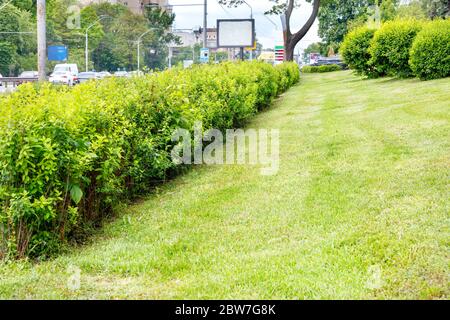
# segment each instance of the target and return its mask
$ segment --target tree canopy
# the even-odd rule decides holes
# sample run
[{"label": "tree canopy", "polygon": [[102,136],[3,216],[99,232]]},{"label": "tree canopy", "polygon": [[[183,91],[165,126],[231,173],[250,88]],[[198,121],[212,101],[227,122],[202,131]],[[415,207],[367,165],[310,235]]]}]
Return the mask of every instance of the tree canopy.
[{"label": "tree canopy", "polygon": [[[167,31],[173,23],[175,16],[161,9],[147,8],[144,15],[132,13],[125,5],[105,3],[94,4],[80,8],[77,0],[47,0],[47,45],[66,45],[69,49],[69,61],[78,64],[80,69],[85,69],[85,31],[87,26],[92,24],[102,16],[107,16],[89,29],[90,69],[114,71],[120,69],[135,70],[137,61],[136,39],[151,27],[152,31],[142,39],[142,46],[143,64],[150,68],[164,68],[167,64],[167,44],[176,41],[177,37]],[[0,34],[0,72],[4,75],[16,75],[24,70],[36,70],[36,4],[36,0],[0,0],[1,13],[0,18],[0,32],[14,32],[10,34]],[[48,64],[49,71],[53,66],[54,62]],[[30,32],[21,34],[16,32]]]}]

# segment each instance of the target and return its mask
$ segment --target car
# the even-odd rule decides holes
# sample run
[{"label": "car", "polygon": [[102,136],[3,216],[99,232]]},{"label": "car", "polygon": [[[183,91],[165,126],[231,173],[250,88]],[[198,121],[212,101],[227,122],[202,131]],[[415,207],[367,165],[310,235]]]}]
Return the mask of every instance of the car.
[{"label": "car", "polygon": [[[36,79],[38,78],[38,72],[36,71],[24,71],[19,75],[18,79],[19,78]],[[28,81],[18,81],[19,86],[21,84]]]},{"label": "car", "polygon": [[38,78],[38,72],[36,71],[23,71],[19,76],[19,78]]},{"label": "car", "polygon": [[55,71],[50,75],[49,82],[53,83],[54,84],[64,84],[69,86],[73,86],[75,83],[75,81],[73,75],[70,71]]},{"label": "car", "polygon": [[110,74],[112,73],[110,73],[107,71],[103,71],[98,73],[99,78],[103,79],[104,78],[113,76]]},{"label": "car", "polygon": [[100,79],[100,75],[96,72],[80,72],[78,76],[78,82],[81,83],[86,82],[90,80],[93,80]]},{"label": "car", "polygon": [[125,71],[118,71],[114,73],[114,76],[117,77],[128,77],[126,78],[130,77],[129,73]]},{"label": "car", "polygon": [[321,57],[316,61],[318,62],[313,63],[312,66],[332,65],[340,65],[344,70],[347,66],[342,60],[342,59],[338,57],[324,58],[326,57]]},{"label": "car", "polygon": [[60,72],[66,72],[70,73],[70,85],[74,85],[74,84],[78,83],[78,75],[79,73],[77,64],[57,64],[54,68],[54,69],[53,73]]},{"label": "car", "polygon": [[128,74],[132,77],[136,77],[143,76],[144,74],[144,72],[140,71],[133,71]]}]

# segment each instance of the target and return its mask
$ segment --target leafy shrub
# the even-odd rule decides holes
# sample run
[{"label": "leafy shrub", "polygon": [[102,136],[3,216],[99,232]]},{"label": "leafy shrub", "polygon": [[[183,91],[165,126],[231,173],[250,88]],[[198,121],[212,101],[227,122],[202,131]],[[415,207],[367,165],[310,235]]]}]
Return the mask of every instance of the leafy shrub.
[{"label": "leafy shrub", "polygon": [[422,27],[422,23],[415,20],[398,20],[385,23],[375,34],[370,46],[369,50],[371,57],[369,64],[371,66],[370,75],[375,77],[388,75],[391,76],[408,77],[413,75],[412,71],[409,65],[409,52],[415,37]]},{"label": "leafy shrub", "polygon": [[279,82],[281,87],[282,92],[286,90],[294,84],[298,82],[300,78],[300,74],[298,65],[294,63],[282,63],[284,64],[277,65],[276,68],[281,74],[281,77]]},{"label": "leafy shrub", "polygon": [[311,66],[305,66],[302,68],[302,72],[305,73],[322,73],[338,71],[342,70],[342,67],[338,65],[334,64],[330,64],[332,65]]},{"label": "leafy shrub", "polygon": [[236,126],[270,103],[272,99],[299,80],[298,66],[293,63],[275,67],[259,62],[247,63],[225,63],[217,65],[195,66],[187,70],[175,69],[148,76],[130,79],[111,78],[96,82],[88,82],[70,89],[52,86],[48,84],[37,87],[24,83],[17,92],[0,99],[0,258],[50,255],[69,239],[74,239],[88,225],[94,225],[111,212],[115,205],[148,191],[151,187],[177,173],[178,168],[171,160],[170,153],[174,145],[170,138],[176,128],[192,129],[194,122],[200,120],[205,130],[212,128],[224,129]]},{"label": "leafy shrub", "polygon": [[359,75],[370,75],[370,70],[369,61],[371,57],[369,51],[368,51],[376,30],[365,27],[361,27],[354,30],[345,36],[343,44],[341,45],[340,52],[342,55],[344,60],[348,65],[352,69]]},{"label": "leafy shrub", "polygon": [[450,20],[437,20],[427,24],[421,32],[417,36],[412,46],[410,53],[410,65],[415,75],[424,80],[441,78],[450,76]]}]

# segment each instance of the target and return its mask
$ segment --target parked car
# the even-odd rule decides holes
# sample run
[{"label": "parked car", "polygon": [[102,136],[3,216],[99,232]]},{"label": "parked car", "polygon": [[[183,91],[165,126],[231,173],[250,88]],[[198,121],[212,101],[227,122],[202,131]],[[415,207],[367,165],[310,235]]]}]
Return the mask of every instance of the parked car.
[{"label": "parked car", "polygon": [[87,81],[91,80],[100,79],[100,75],[96,72],[81,72],[80,74],[79,72],[78,79],[79,83],[87,82]]},{"label": "parked car", "polygon": [[312,66],[332,65],[338,65],[345,69],[347,67],[345,63],[338,57],[324,58],[326,57],[319,57],[316,63],[312,64]]},{"label": "parked car", "polygon": [[53,83],[54,84],[64,84],[69,86],[73,86],[75,83],[74,77],[72,73],[69,71],[55,71],[50,75],[49,82]]},{"label": "parked car", "polygon": [[98,74],[101,79],[108,77],[111,77],[112,76],[111,73],[110,73],[107,71],[101,71],[103,72],[99,72]]},{"label": "parked car", "polygon": [[19,78],[38,78],[38,72],[36,71],[23,71],[19,76]]},{"label": "parked car", "polygon": [[130,77],[129,73],[125,71],[118,71],[114,73],[114,76],[117,77],[128,77],[126,78]]},{"label": "parked car", "polygon": [[77,83],[78,83],[78,77],[79,73],[78,69],[77,64],[57,64],[54,69],[53,74],[57,72],[63,72],[70,73],[69,79],[72,86],[73,85]]},{"label": "parked car", "polygon": [[[36,71],[23,71],[19,76],[19,78],[36,79],[38,78],[38,72]],[[20,85],[27,81],[19,81],[18,84]]]},{"label": "parked car", "polygon": [[130,77],[136,77],[143,76],[144,74],[144,72],[140,71],[133,71],[129,73]]}]

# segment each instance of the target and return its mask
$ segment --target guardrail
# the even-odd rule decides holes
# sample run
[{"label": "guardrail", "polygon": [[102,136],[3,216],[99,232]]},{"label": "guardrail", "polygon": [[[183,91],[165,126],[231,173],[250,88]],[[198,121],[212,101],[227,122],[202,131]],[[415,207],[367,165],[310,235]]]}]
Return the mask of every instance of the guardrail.
[{"label": "guardrail", "polygon": [[14,77],[3,77],[1,78],[0,79],[0,85],[4,87],[5,88],[14,88],[21,84],[28,82],[37,82],[38,80],[37,76],[36,78]]}]

